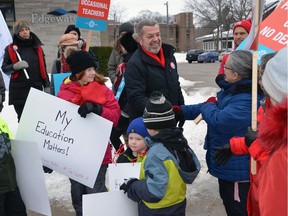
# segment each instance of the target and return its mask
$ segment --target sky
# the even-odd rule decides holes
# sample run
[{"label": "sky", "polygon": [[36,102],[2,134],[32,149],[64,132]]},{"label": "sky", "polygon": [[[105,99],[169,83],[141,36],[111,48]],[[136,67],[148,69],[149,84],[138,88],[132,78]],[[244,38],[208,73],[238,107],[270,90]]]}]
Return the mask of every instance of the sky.
[{"label": "sky", "polygon": [[[196,215],[201,216],[205,216],[208,214],[212,216],[217,215],[223,215],[223,207],[219,200],[217,180],[209,174],[207,174],[207,166],[205,160],[205,154],[206,152],[203,148],[203,144],[206,131],[206,124],[203,120],[197,125],[192,121],[186,121],[184,127],[184,135],[187,139],[189,144],[196,154],[201,164],[202,168],[196,180],[192,185],[188,185],[187,198],[188,202],[187,209],[188,213],[187,216]],[[56,200],[60,205],[68,209],[69,212],[74,212],[73,208],[71,204],[70,187],[69,178],[54,171],[52,174],[44,174],[47,191],[50,202],[51,202]],[[184,92],[188,87],[195,85],[196,82],[186,80],[180,77],[180,83],[185,101],[186,104],[196,104],[204,101],[211,96],[215,96],[217,89],[208,87],[200,89],[196,92]],[[8,91],[6,91],[6,99],[4,103],[4,107],[0,115],[8,124],[11,131],[15,136],[18,126],[16,114],[12,106],[8,106]],[[176,53],[175,56],[178,63],[188,63],[185,59],[185,53]],[[201,203],[206,198],[212,199],[204,205],[203,204],[195,206],[194,204]],[[107,86],[111,87],[111,82]]]},{"label": "sky", "polygon": [[174,15],[180,13],[184,11],[185,0],[111,0],[111,5],[114,4],[119,5],[123,8],[126,9],[126,15],[123,19],[122,21],[126,21],[136,16],[142,10],[149,10],[153,12],[159,12],[161,15],[166,16],[167,14],[167,5],[163,5],[167,2],[168,2],[168,12],[169,16]]}]

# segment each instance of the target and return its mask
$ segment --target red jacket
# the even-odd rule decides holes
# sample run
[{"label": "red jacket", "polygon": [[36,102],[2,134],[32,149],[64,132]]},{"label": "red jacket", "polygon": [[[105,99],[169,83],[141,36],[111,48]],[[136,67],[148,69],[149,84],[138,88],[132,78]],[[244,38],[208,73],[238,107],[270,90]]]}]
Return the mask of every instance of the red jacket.
[{"label": "red jacket", "polygon": [[[82,87],[79,82],[72,81],[68,78],[66,78],[60,87],[60,90],[57,96],[60,98],[78,105],[82,105],[85,102],[90,102],[94,103],[101,104],[103,109],[101,116],[102,117],[113,122],[113,126],[116,126],[121,113],[119,105],[112,91],[106,85],[102,85],[95,81],[87,84]],[[107,164],[112,162],[112,157],[110,145],[108,143],[107,148],[102,164]]]},{"label": "red jacket", "polygon": [[276,106],[270,109],[267,113],[260,126],[259,127],[259,138],[263,147],[272,153],[260,170],[257,178],[259,181],[258,193],[259,207],[259,212],[261,216],[282,215],[287,215],[287,132],[287,106],[288,100],[286,99],[283,103]]},{"label": "red jacket", "polygon": [[[266,161],[270,154],[270,151],[262,147],[259,139],[257,139],[253,142],[249,148],[247,146],[245,143],[244,137],[234,137],[230,139],[230,145],[231,151],[233,155],[237,155],[250,154],[253,159],[256,160],[256,175],[254,175],[250,174],[250,187],[247,200],[247,207],[248,215],[251,216],[255,216],[259,215],[258,202],[257,193],[258,189],[258,185],[259,183],[257,179],[257,175],[259,171],[262,166]],[[260,125],[265,113],[263,106],[260,106],[258,110],[257,119],[258,125]],[[270,110],[270,100],[266,98],[266,110]]]}]

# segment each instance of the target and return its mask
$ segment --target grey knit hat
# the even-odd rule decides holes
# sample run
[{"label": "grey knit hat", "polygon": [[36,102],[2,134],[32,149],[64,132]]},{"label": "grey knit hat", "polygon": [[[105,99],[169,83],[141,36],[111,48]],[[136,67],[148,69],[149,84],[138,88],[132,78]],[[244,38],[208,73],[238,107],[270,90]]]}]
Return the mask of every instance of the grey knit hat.
[{"label": "grey knit hat", "polygon": [[287,62],[288,56],[288,48],[286,47],[280,50],[276,55],[267,62],[266,66],[262,80],[263,86],[265,90],[272,99],[278,103],[282,102],[284,98],[288,97],[288,82],[287,78],[288,70],[288,66]]},{"label": "grey knit hat", "polygon": [[172,107],[171,103],[167,100],[166,99],[162,93],[155,91],[151,93],[150,100],[149,100],[146,105],[143,116],[143,120],[146,127],[146,128],[159,130],[161,129],[172,128],[176,126],[175,116]]},{"label": "grey knit hat", "polygon": [[14,34],[18,35],[21,29],[24,28],[28,28],[30,31],[30,25],[28,21],[26,20],[19,20],[14,24],[13,29]]}]

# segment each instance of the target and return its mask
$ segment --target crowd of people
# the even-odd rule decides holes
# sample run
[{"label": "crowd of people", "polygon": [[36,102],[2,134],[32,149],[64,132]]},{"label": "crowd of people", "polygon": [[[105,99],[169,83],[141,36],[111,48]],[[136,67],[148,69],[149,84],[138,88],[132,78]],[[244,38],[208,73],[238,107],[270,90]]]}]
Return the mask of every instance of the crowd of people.
[{"label": "crowd of people", "polygon": [[[183,125],[185,121],[194,120],[200,113],[207,125],[207,132],[203,145],[206,152],[206,161],[209,173],[218,179],[219,193],[228,216],[254,216],[287,215],[287,102],[288,97],[287,78],[287,63],[288,51],[287,47],[277,52],[263,56],[259,68],[259,86],[257,94],[258,118],[258,131],[251,129],[252,104],[252,52],[245,50],[234,50],[223,59],[215,80],[220,89],[216,97],[211,97],[201,103],[195,104],[185,104],[180,85],[177,64],[174,54],[176,50],[173,46],[163,43],[158,22],[152,19],[143,19],[135,27],[129,22],[120,25],[118,37],[108,62],[108,75],[113,85],[111,90],[104,84],[108,79],[98,73],[100,65],[94,53],[86,49],[86,41],[82,39],[80,30],[74,25],[69,25],[59,40],[59,50],[53,65],[52,73],[71,73],[62,82],[59,93],[55,94],[53,78],[50,83],[46,68],[45,57],[40,39],[31,30],[29,23],[24,20],[17,21],[14,26],[13,42],[6,47],[2,69],[4,73],[11,76],[9,88],[9,105],[13,105],[19,122],[31,87],[38,89],[79,106],[78,113],[83,118],[95,114],[113,122],[113,127],[103,160],[93,188],[84,185],[70,178],[72,203],[77,216],[82,216],[82,195],[108,191],[105,181],[108,164],[112,162],[112,145],[116,152],[113,163],[141,163],[139,178],[129,178],[119,188],[128,194],[128,198],[138,203],[138,212],[139,216],[156,215],[184,216],[186,211],[186,196],[187,184],[192,184],[201,169],[197,156],[189,146],[183,134]],[[26,209],[17,185],[15,167],[11,153],[10,140],[14,138],[4,120],[0,119],[1,128],[0,157],[0,216],[26,216]],[[236,23],[233,29],[235,48],[248,36],[251,26],[251,20],[243,20]],[[5,99],[4,81],[0,79],[0,110]],[[250,173],[250,156],[257,161],[257,175]],[[44,172],[50,173],[54,171],[43,166]]]}]

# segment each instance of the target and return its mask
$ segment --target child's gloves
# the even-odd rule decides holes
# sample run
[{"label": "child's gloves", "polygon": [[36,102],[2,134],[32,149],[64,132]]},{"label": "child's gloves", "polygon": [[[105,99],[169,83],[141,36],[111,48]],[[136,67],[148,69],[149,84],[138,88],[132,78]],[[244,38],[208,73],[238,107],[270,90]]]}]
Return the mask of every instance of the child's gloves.
[{"label": "child's gloves", "polygon": [[128,190],[132,183],[136,181],[140,181],[136,178],[128,178],[130,179],[125,179],[124,183],[120,186],[120,190],[124,190],[124,194],[127,193]]},{"label": "child's gloves", "polygon": [[102,105],[98,104],[94,104],[89,102],[85,102],[84,104],[79,107],[78,112],[79,113],[81,117],[86,118],[86,116],[87,114],[92,112],[98,115],[101,115],[103,111]]}]

